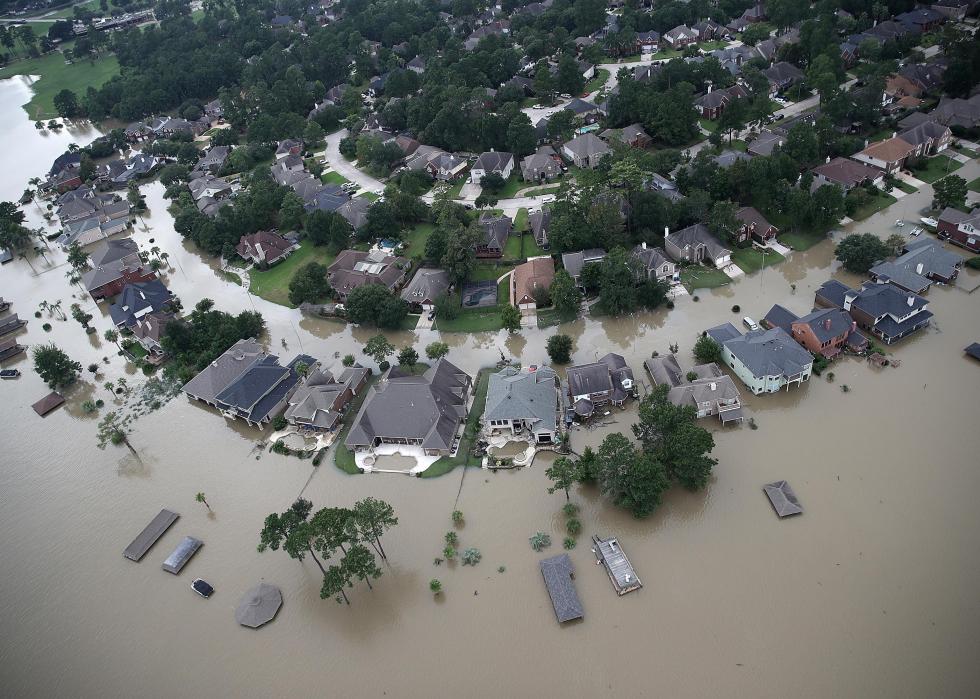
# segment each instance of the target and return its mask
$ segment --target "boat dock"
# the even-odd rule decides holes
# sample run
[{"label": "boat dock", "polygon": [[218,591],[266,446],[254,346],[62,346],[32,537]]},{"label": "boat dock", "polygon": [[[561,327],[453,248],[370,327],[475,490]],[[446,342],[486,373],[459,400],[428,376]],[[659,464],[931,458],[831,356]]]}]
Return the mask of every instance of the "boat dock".
[{"label": "boat dock", "polygon": [[171,573],[177,575],[190,559],[199,549],[204,543],[195,537],[186,536],[171,554],[165,561],[162,566],[163,570]]},{"label": "boat dock", "polygon": [[1,342],[0,343],[0,361],[5,361],[25,351],[25,346],[18,344],[15,340],[11,339]]},{"label": "boat dock", "polygon": [[593,536],[594,546],[592,550],[597,559],[597,565],[601,564],[605,568],[617,594],[621,596],[642,587],[642,583],[636,575],[630,562],[620,546],[618,540],[614,538],[602,539],[597,536]]},{"label": "boat dock", "polygon": [[18,314],[13,314],[0,320],[0,336],[6,335],[15,332],[28,324],[26,320],[19,319]]},{"label": "boat dock", "polygon": [[571,560],[566,553],[539,561],[539,565],[559,623],[581,618],[585,615],[572,578],[573,572]]},{"label": "boat dock", "polygon": [[124,552],[124,556],[129,559],[138,562],[175,521],[179,518],[179,514],[163,508],[129,545]]}]

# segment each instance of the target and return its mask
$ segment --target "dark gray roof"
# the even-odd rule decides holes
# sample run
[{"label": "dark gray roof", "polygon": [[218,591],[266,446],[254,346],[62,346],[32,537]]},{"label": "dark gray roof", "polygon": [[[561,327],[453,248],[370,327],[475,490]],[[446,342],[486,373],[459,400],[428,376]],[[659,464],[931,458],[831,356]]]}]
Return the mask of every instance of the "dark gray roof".
[{"label": "dark gray roof", "polygon": [[560,407],[557,374],[550,367],[539,367],[535,369],[521,370],[511,367],[507,367],[489,377],[489,381],[484,419],[489,420],[525,420],[536,423],[540,421],[553,428],[558,424]]},{"label": "dark gray roof", "polygon": [[778,304],[774,304],[767,314],[764,316],[763,320],[768,327],[777,327],[791,334],[791,329],[792,323],[800,319],[795,313]]},{"label": "dark gray roof", "polygon": [[506,152],[491,151],[482,153],[474,163],[471,169],[481,169],[487,172],[492,172],[501,173],[508,165],[513,163],[514,157],[512,153]]},{"label": "dark gray roof", "polygon": [[947,279],[953,278],[963,258],[956,254],[944,249],[938,241],[930,239],[923,239],[906,244],[904,253],[892,262],[884,262],[871,268],[870,273],[882,281],[888,281],[907,290],[920,293],[930,286],[929,278],[934,275]]},{"label": "dark gray roof", "polygon": [[[622,356],[614,353],[608,353],[596,362],[569,367],[566,371],[566,378],[571,396],[589,395],[609,391],[613,392],[615,401],[626,397],[620,395],[624,389],[632,387],[633,373]],[[629,386],[623,384],[628,381]]]},{"label": "dark gray roof", "polygon": [[560,555],[540,560],[539,565],[559,623],[581,618],[585,615],[573,582],[573,569],[571,560],[567,554]]},{"label": "dark gray roof", "polygon": [[741,332],[729,322],[723,324],[706,330],[708,336],[715,340],[718,343],[722,345],[727,341],[741,336]]},{"label": "dark gray roof", "polygon": [[449,274],[445,270],[430,268],[420,268],[402,290],[400,294],[401,298],[410,303],[421,303],[425,301],[433,302],[441,294],[447,291],[450,286]]},{"label": "dark gray roof", "polygon": [[349,447],[369,446],[379,437],[422,440],[422,448],[445,450],[450,449],[459,424],[465,414],[466,399],[471,381],[470,377],[445,359],[440,359],[421,376],[403,374],[397,366],[390,369],[380,382],[371,388],[344,443]]},{"label": "dark gray roof", "polygon": [[562,264],[564,268],[573,278],[577,278],[586,264],[592,264],[602,261],[606,256],[606,251],[598,248],[590,249],[562,254]]},{"label": "dark gray roof", "polygon": [[255,362],[266,356],[264,351],[254,338],[240,340],[200,372],[183,387],[183,391],[196,398],[210,402],[214,402],[216,396],[246,371]]},{"label": "dark gray roof", "polygon": [[124,326],[129,327],[135,324],[139,317],[164,310],[172,299],[172,294],[158,278],[149,281],[129,284],[124,286],[116,302],[110,306],[109,311],[111,319],[116,326]]},{"label": "dark gray roof", "polygon": [[542,209],[531,212],[528,217],[528,221],[530,229],[536,241],[539,245],[548,243],[548,232],[552,216],[550,207],[542,207]]},{"label": "dark gray roof", "polygon": [[709,330],[708,334],[723,345],[729,351],[756,377],[787,377],[799,374],[812,364],[813,356],[806,350],[793,340],[791,336],[779,328],[753,331],[721,341],[718,337],[730,334],[734,328],[729,322],[727,330],[724,325]]},{"label": "dark gray roof", "polygon": [[783,480],[767,484],[763,488],[779,518],[802,513],[803,509],[798,500],[794,492],[787,482]]},{"label": "dark gray roof", "polygon": [[591,133],[587,133],[576,137],[563,146],[578,157],[585,157],[610,153],[611,149],[600,139]]}]

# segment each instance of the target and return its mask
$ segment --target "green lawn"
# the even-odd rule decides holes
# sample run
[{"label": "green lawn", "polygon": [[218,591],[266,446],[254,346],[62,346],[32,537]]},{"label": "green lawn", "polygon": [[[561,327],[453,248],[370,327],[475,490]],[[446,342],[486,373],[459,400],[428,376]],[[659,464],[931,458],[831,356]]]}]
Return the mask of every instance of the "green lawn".
[{"label": "green lawn", "polygon": [[723,48],[727,45],[727,41],[717,40],[708,41],[699,43],[697,45],[698,48],[705,51],[710,51],[718,49]]},{"label": "green lawn", "polygon": [[733,251],[732,255],[732,259],[735,264],[748,274],[760,270],[764,266],[769,266],[780,263],[786,259],[776,251],[767,251],[765,255],[756,248],[740,248]]},{"label": "green lawn", "polygon": [[700,119],[699,118],[698,122],[702,129],[709,133],[715,133],[718,128],[718,123],[716,120]]},{"label": "green lawn", "polygon": [[434,328],[442,332],[462,332],[466,333],[496,331],[502,328],[501,314],[498,307],[486,308],[461,311],[457,318],[449,320],[437,319],[434,324]]},{"label": "green lawn", "polygon": [[468,466],[480,464],[480,458],[471,456],[470,452],[479,432],[481,418],[485,408],[486,398],[491,369],[481,369],[476,378],[472,407],[467,417],[463,434],[455,457],[443,457],[435,462],[421,474],[421,478],[429,478],[441,476],[461,465]]},{"label": "green lawn", "polygon": [[508,272],[512,268],[513,264],[499,266],[486,263],[477,263],[473,271],[469,277],[469,281],[487,281],[491,280],[495,281]]},{"label": "green lawn", "polygon": [[915,187],[899,179],[896,183],[895,187],[904,192],[910,194],[919,191]]},{"label": "green lawn", "polygon": [[922,167],[912,169],[913,175],[918,179],[931,184],[962,167],[962,164],[944,155],[938,155],[931,158],[927,159]]},{"label": "green lawn", "polygon": [[461,176],[455,181],[449,189],[449,198],[454,200],[459,197],[460,191],[468,179],[466,176]]},{"label": "green lawn", "polygon": [[861,221],[883,210],[898,200],[890,194],[882,193],[872,197],[868,203],[858,208],[851,218],[856,221]]},{"label": "green lawn", "polygon": [[429,237],[435,229],[434,224],[426,222],[418,224],[403,236],[403,241],[407,248],[410,257],[420,257],[424,256],[426,243]]},{"label": "green lawn", "polygon": [[980,157],[980,153],[976,151],[972,150],[961,145],[957,145],[952,147],[956,152],[966,156],[969,158],[974,159]]},{"label": "green lawn", "polygon": [[[498,192],[485,191],[487,195],[497,199],[509,199],[514,197],[519,190],[526,187],[527,183],[523,181],[519,174],[512,173],[510,177],[505,182],[505,186]],[[458,190],[456,190],[456,196],[458,196]]]},{"label": "green lawn", "polygon": [[503,260],[517,260],[522,258],[522,240],[523,236],[519,234],[511,234],[508,238],[504,248]]},{"label": "green lawn", "polygon": [[591,93],[602,88],[604,86],[610,75],[609,71],[605,69],[600,69],[596,71],[595,76],[586,83],[584,93]]},{"label": "green lawn", "polygon": [[380,379],[380,375],[374,374],[369,378],[368,383],[351,402],[344,417],[343,426],[334,443],[334,464],[341,470],[349,474],[356,475],[362,472],[356,467],[353,452],[344,445],[345,440],[355,417],[374,383]]},{"label": "green lawn", "polygon": [[380,195],[374,192],[368,191],[364,191],[357,195],[358,198],[362,198],[367,200],[371,202],[374,202],[378,200]]},{"label": "green lawn", "polygon": [[58,117],[53,102],[54,96],[64,88],[72,89],[79,98],[84,96],[88,87],[99,88],[120,71],[115,56],[107,56],[93,60],[84,59],[72,64],[66,64],[64,56],[56,51],[38,58],[19,60],[0,70],[0,79],[5,79],[17,75],[37,75],[41,78],[32,85],[34,96],[24,107],[32,120],[49,119]]},{"label": "green lawn", "polygon": [[555,192],[560,188],[561,185],[555,184],[553,185],[545,186],[528,190],[524,195],[529,197],[532,196],[536,196],[545,194]]},{"label": "green lawn", "polygon": [[341,185],[346,184],[350,181],[338,173],[331,171],[324,171],[321,176],[321,181],[325,184],[334,184]]},{"label": "green lawn", "polygon": [[682,269],[680,273],[681,281],[690,293],[697,289],[706,288],[715,288],[726,285],[732,280],[721,270],[704,266],[690,266]]},{"label": "green lawn", "polygon": [[537,313],[537,327],[541,329],[573,321],[579,316],[576,312],[568,313],[562,313],[553,308],[540,309]]},{"label": "green lawn", "polygon": [[523,232],[528,229],[528,210],[525,208],[520,208],[517,213],[516,217],[515,217],[513,226],[515,231]]},{"label": "green lawn", "polygon": [[537,244],[532,233],[528,232],[523,237],[523,247],[522,256],[525,258],[535,257],[549,254],[549,252],[540,248]]},{"label": "green lawn", "polygon": [[822,231],[795,231],[781,232],[779,235],[779,241],[783,244],[788,246],[797,251],[807,250],[818,243],[828,239],[826,232]]},{"label": "green lawn", "polygon": [[970,191],[980,192],[980,177],[969,182],[967,186]]},{"label": "green lawn", "polygon": [[739,139],[735,139],[731,141],[724,143],[724,148],[731,150],[742,152],[747,152],[747,145],[745,141]]},{"label": "green lawn", "polygon": [[330,254],[326,247],[316,247],[308,240],[303,240],[300,244],[300,248],[284,261],[265,271],[261,271],[254,268],[249,272],[250,280],[250,292],[271,302],[286,306],[293,307],[288,298],[288,285],[296,271],[301,267],[310,262],[317,262],[326,266],[333,262],[335,255]]}]

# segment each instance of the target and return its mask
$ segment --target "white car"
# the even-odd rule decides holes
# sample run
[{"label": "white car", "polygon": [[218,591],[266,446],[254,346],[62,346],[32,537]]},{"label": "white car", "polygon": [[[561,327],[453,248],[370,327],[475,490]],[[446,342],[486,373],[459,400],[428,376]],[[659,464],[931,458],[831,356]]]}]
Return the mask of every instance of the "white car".
[{"label": "white car", "polygon": [[904,227],[905,223],[903,220],[899,219],[895,221],[894,225],[899,228]]},{"label": "white car", "polygon": [[922,228],[918,227],[914,227],[910,233],[911,238],[912,237],[916,237],[920,235],[924,232]]},{"label": "white car", "polygon": [[920,217],[920,222],[926,226],[933,228],[938,227],[938,220],[928,217]]}]

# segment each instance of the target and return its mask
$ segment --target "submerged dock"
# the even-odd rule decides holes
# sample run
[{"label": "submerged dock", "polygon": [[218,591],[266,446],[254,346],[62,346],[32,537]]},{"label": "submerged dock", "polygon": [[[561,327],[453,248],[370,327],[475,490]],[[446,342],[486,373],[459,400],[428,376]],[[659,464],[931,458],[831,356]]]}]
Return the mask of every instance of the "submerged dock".
[{"label": "submerged dock", "polygon": [[178,514],[163,508],[129,545],[124,552],[124,556],[129,559],[138,562],[175,521],[179,518]]},{"label": "submerged dock", "polygon": [[618,595],[622,596],[643,586],[638,578],[630,562],[620,546],[616,538],[601,539],[597,536],[593,536],[594,546],[592,550],[597,559],[597,564],[603,565]]}]

